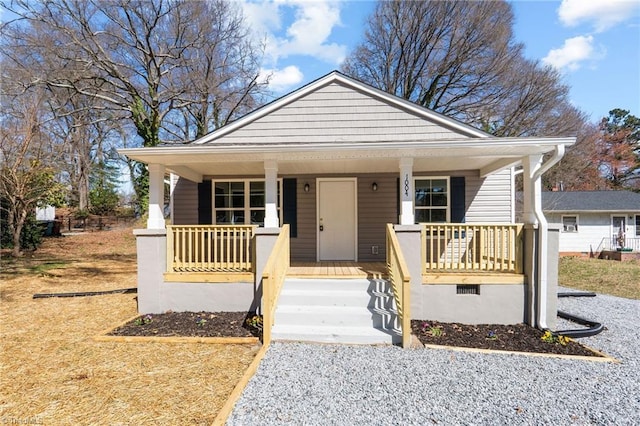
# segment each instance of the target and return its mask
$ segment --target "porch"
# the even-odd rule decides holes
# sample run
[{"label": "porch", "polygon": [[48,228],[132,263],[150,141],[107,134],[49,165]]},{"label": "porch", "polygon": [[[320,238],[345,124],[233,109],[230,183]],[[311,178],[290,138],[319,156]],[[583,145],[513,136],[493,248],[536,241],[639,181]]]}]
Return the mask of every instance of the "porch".
[{"label": "porch", "polygon": [[[480,283],[488,282],[523,283],[523,224],[464,224],[424,223],[416,225],[420,236],[419,247],[411,247],[412,251],[419,252],[421,260],[421,275],[425,284],[437,284],[458,283],[462,280]],[[207,282],[243,282],[256,280],[256,225],[167,225],[166,238],[167,267],[163,274],[166,281]],[[301,278],[388,278],[388,262],[328,261],[297,261],[289,259],[287,276]],[[389,253],[388,241],[384,252]]]}]

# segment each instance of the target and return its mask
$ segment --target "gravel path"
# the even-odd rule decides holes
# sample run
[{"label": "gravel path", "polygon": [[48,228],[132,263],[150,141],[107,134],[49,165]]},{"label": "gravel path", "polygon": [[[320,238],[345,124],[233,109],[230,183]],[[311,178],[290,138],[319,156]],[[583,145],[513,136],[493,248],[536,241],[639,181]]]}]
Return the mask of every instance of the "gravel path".
[{"label": "gravel path", "polygon": [[[620,364],[502,354],[480,354],[428,349],[406,350],[395,347],[347,346],[273,343],[228,420],[228,425],[430,425],[640,425],[640,301],[599,295],[594,298],[559,298],[559,309],[603,322],[607,328],[599,335],[579,340],[583,344],[602,351],[620,360]],[[576,328],[573,324],[559,323],[559,328]]]}]

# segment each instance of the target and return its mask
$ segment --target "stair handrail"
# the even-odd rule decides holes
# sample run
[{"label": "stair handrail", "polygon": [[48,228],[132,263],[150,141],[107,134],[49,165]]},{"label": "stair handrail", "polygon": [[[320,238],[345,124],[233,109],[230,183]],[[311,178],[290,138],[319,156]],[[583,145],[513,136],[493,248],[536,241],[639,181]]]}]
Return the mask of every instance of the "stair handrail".
[{"label": "stair handrail", "polygon": [[392,224],[387,224],[386,252],[388,275],[392,287],[402,334],[402,348],[409,348],[411,341],[410,292],[410,276],[409,271]]},{"label": "stair handrail", "polygon": [[271,333],[274,322],[275,311],[282,286],[290,266],[290,252],[289,225],[285,223],[282,227],[269,257],[263,270],[262,277],[263,311],[263,345],[269,345],[271,341]]}]

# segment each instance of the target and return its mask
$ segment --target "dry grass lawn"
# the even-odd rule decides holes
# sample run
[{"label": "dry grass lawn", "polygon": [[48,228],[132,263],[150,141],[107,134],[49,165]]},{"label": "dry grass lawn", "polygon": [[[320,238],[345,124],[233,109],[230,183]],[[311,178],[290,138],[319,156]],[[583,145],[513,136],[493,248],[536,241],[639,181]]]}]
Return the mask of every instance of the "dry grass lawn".
[{"label": "dry grass lawn", "polygon": [[0,417],[3,423],[18,424],[33,423],[63,425],[91,424],[126,425],[158,424],[163,425],[190,424],[210,424],[258,350],[254,345],[232,345],[95,342],[92,337],[109,327],[117,325],[136,314],[135,294],[120,294],[75,298],[31,299],[34,293],[105,290],[136,287],[135,241],[130,228],[47,240],[35,254],[21,259],[2,257],[0,275],[0,336],[1,340],[0,389]]},{"label": "dry grass lawn", "polygon": [[609,260],[564,257],[559,260],[559,285],[567,287],[633,299],[640,299],[640,261],[631,261],[621,262]]}]

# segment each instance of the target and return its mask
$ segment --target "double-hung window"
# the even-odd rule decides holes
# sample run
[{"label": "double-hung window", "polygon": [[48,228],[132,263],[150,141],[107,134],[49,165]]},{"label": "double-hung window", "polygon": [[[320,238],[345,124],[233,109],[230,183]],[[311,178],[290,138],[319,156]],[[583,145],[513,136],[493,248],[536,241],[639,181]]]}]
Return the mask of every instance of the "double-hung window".
[{"label": "double-hung window", "polygon": [[636,215],[635,218],[635,233],[637,237],[640,237],[640,215]]},{"label": "double-hung window", "polygon": [[427,223],[450,222],[450,186],[448,177],[438,177],[428,178],[420,177],[414,179],[415,193],[415,198],[414,202],[415,208],[415,219],[416,223],[429,222]]},{"label": "double-hung window", "polygon": [[[237,180],[213,181],[214,201],[214,216],[216,224],[251,224],[263,226],[265,214],[265,180]],[[277,205],[278,215],[281,219],[281,181],[278,180],[277,190],[278,194],[277,199]]]}]

